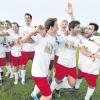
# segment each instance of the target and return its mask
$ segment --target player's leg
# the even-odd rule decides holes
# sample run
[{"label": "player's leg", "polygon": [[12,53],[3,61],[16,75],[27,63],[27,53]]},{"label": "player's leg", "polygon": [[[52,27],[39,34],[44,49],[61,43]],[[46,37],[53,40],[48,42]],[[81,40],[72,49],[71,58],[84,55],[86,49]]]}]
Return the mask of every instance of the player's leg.
[{"label": "player's leg", "polygon": [[[51,100],[52,96],[52,95],[49,83],[47,79],[47,77],[33,77],[33,79],[35,82],[38,88],[42,94],[42,97],[41,95],[40,100]],[[33,97],[34,99],[34,96]]]},{"label": "player's leg", "polygon": [[21,57],[21,78],[22,78],[21,82],[24,86],[25,82],[26,69],[26,65],[28,60],[28,56],[27,52],[23,52],[22,50]]},{"label": "player's leg", "polygon": [[87,92],[85,96],[85,100],[90,100],[90,99],[94,92],[96,87],[96,81],[98,77],[98,75],[87,74],[86,73],[85,78],[89,86],[88,87]]}]

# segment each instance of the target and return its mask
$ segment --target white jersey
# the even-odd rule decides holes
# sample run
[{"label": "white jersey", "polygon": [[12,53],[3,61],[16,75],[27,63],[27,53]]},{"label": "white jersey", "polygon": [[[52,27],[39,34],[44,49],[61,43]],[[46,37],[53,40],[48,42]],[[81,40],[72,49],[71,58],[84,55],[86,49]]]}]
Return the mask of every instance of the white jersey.
[{"label": "white jersey", "polygon": [[35,42],[35,54],[32,66],[32,76],[39,77],[47,77],[49,69],[50,60],[52,59],[51,56],[52,58],[52,53],[54,53],[54,52],[56,41],[55,37],[48,35],[48,34],[44,37],[43,37],[39,34],[35,35],[37,36],[32,36],[32,38]]},{"label": "white jersey", "polygon": [[18,33],[14,34],[16,33],[10,35],[11,41],[11,42],[14,41],[15,43],[11,48],[11,52],[12,56],[17,57],[21,56],[21,45],[17,43],[16,42],[19,36],[19,34]]},{"label": "white jersey", "polygon": [[[29,52],[35,51],[34,50],[34,43],[23,43],[22,47],[22,51]],[[22,36],[23,36],[33,31],[34,28],[31,26],[24,26],[20,28],[20,32]]]},{"label": "white jersey", "polygon": [[[13,30],[12,32],[12,29],[7,29],[9,30],[3,30],[3,32],[6,32],[10,34],[8,35],[12,34]],[[6,43],[10,41],[10,36],[5,36],[5,41]],[[5,45],[5,52],[10,52],[11,50],[11,48],[10,47],[6,47]]]},{"label": "white jersey", "polygon": [[[100,64],[100,59],[98,59],[96,58],[94,62],[92,58],[91,60],[91,58],[84,55],[80,52],[79,61],[79,69],[82,70],[82,71],[87,73],[96,75],[99,74]],[[83,39],[85,40],[83,41],[84,45],[88,50],[89,51],[92,53],[95,53],[100,54],[100,46],[98,45],[94,42],[87,39]]]},{"label": "white jersey", "polygon": [[[59,30],[57,34],[58,35],[64,35],[64,31]],[[67,31],[67,30],[66,29],[66,31]]]},{"label": "white jersey", "polygon": [[76,51],[79,46],[82,46],[82,42],[81,37],[80,35],[75,36],[69,35],[67,36],[60,36],[62,37],[58,38],[58,42],[59,40],[61,47],[60,45],[61,49],[60,48],[61,51],[58,59],[58,63],[66,67],[72,68],[76,66]]},{"label": "white jersey", "polygon": [[4,36],[0,36],[0,58],[4,58],[6,56],[5,53],[5,49],[3,43],[4,45]]},{"label": "white jersey", "polygon": [[[60,44],[58,40],[57,44],[58,42],[58,47],[55,53],[56,56],[60,56],[59,55],[61,51],[60,48],[63,48],[59,46],[63,46],[61,45]],[[64,32],[64,31],[59,30],[57,35],[55,36],[58,38],[62,36],[66,36]],[[66,29],[66,31],[67,31],[67,30]]]}]

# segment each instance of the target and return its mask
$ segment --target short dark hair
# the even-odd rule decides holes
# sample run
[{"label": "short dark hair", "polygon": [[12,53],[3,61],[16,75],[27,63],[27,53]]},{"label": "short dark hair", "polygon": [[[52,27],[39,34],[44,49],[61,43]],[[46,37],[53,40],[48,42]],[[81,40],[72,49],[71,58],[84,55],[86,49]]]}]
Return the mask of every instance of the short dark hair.
[{"label": "short dark hair", "polygon": [[94,31],[98,31],[99,27],[99,25],[95,23],[89,23],[89,25],[93,25],[94,27]]},{"label": "short dark hair", "polygon": [[50,28],[51,26],[52,28],[57,20],[57,18],[49,18],[45,21],[45,25],[46,33]]},{"label": "short dark hair", "polygon": [[8,20],[4,20],[6,21],[3,21],[3,24],[5,22],[9,24],[10,26],[11,24],[12,23]]},{"label": "short dark hair", "polygon": [[71,21],[69,24],[69,31],[74,28],[78,25],[80,25],[80,22],[78,21]]},{"label": "short dark hair", "polygon": [[17,22],[13,22],[12,24],[16,24],[18,28],[19,27],[20,27],[18,23]]},{"label": "short dark hair", "polygon": [[29,13],[25,13],[24,17],[25,16],[30,16],[31,20],[32,19],[32,15]]}]

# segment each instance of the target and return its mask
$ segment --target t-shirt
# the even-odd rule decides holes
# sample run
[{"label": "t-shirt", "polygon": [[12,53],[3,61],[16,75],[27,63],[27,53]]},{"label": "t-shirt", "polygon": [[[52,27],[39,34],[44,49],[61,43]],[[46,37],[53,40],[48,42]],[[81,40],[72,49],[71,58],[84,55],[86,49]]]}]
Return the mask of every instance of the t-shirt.
[{"label": "t-shirt", "polygon": [[62,37],[58,38],[58,42],[59,40],[61,47],[60,45],[61,48],[60,49],[61,51],[59,55],[58,62],[60,64],[66,67],[71,68],[72,68],[76,66],[76,53],[77,49],[79,46],[83,46],[81,38],[81,36],[79,35],[75,36],[70,35],[66,36],[60,36]]},{"label": "t-shirt", "polygon": [[[8,43],[10,40],[10,35],[9,37],[10,33],[11,35],[13,31],[11,30],[13,29],[9,29],[7,30],[3,30],[3,32],[7,32],[9,35],[8,36],[5,36],[5,43]],[[11,48],[6,46],[5,47],[5,52],[10,52],[11,50]]]},{"label": "t-shirt", "polygon": [[[99,74],[100,66],[100,59],[96,58],[94,62],[93,59],[82,54],[80,50],[79,61],[79,69],[82,70],[82,71],[87,73],[96,75]],[[98,45],[94,42],[87,39],[84,39],[83,44],[84,42],[84,45],[88,50],[89,51],[92,53],[96,53],[100,55],[100,46]]]},{"label": "t-shirt", "polygon": [[56,41],[55,37],[54,36],[50,36],[48,33],[45,37],[42,37],[39,33],[35,36],[32,36],[32,38],[35,42],[35,54],[32,66],[32,76],[39,77],[47,77],[49,69],[50,60],[52,59],[52,55],[54,52]]},{"label": "t-shirt", "polygon": [[[60,45],[59,41],[57,40],[57,50],[56,48],[55,55],[58,56],[59,56],[60,52],[61,52],[60,48],[62,47],[59,47],[63,45]],[[59,30],[58,34],[56,36],[57,39],[61,37],[66,35],[64,33],[64,32],[60,30]]]},{"label": "t-shirt", "polygon": [[21,56],[21,45],[16,42],[19,36],[19,33],[15,33],[10,35],[11,41],[11,42],[14,41],[15,43],[11,48],[11,52],[12,56],[17,57]]}]

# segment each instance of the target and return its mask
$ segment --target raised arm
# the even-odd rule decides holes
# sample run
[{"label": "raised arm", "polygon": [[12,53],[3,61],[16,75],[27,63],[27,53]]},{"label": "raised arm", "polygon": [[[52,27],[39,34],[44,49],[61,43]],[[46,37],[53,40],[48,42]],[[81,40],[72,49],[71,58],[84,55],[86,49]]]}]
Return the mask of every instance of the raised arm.
[{"label": "raised arm", "polygon": [[70,16],[71,20],[75,20],[75,18],[73,12],[73,7],[71,2],[69,1],[67,4],[65,9],[69,16]]},{"label": "raised arm", "polygon": [[19,38],[20,42],[22,43],[27,42],[30,38],[31,40],[31,37],[38,33],[42,35],[43,37],[45,34],[45,30],[43,26],[41,25],[38,26],[33,30],[34,31],[24,36]]}]

